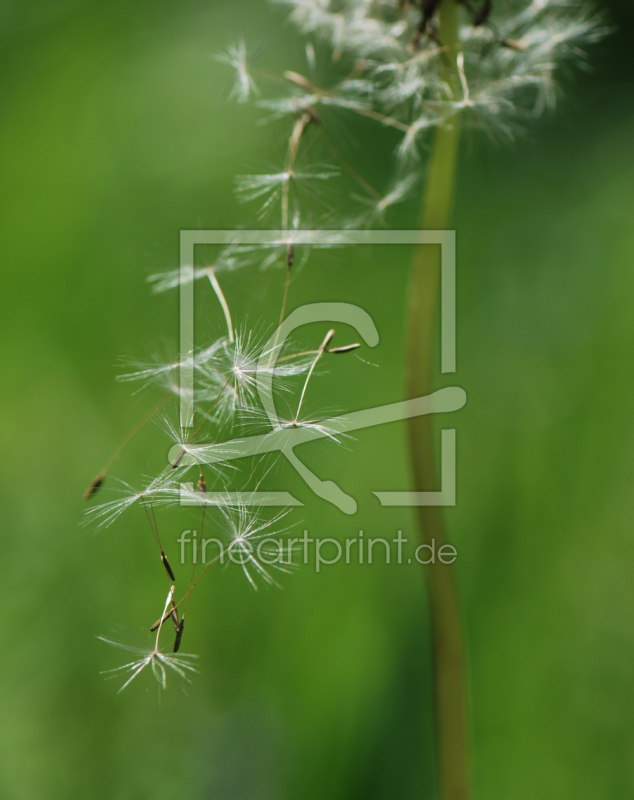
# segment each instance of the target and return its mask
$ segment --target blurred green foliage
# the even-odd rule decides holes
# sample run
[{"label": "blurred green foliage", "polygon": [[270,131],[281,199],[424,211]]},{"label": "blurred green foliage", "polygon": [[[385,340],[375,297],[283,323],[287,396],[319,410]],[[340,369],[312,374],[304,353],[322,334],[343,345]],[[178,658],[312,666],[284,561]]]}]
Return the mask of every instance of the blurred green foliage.
[{"label": "blurred green foliage", "polygon": [[[172,683],[158,709],[154,684],[145,675],[121,695],[98,673],[122,661],[94,636],[122,628],[144,640],[165,583],[141,513],[96,536],[80,527],[83,489],[116,443],[153,401],[113,382],[118,358],[177,341],[177,297],[150,297],[146,274],[177,266],[179,229],[236,227],[252,221],[232,197],[233,177],[276,154],[273,133],[254,124],[260,112],[216,104],[225,74],[211,56],[241,31],[261,42],[267,63],[284,69],[295,64],[301,43],[267,3],[7,1],[0,4],[3,79],[0,88],[0,154],[3,285],[0,342],[5,388],[0,398],[2,545],[0,696],[0,796],[9,800],[71,798],[376,799],[432,797],[428,634],[423,577],[415,565],[306,567],[284,580],[285,588],[253,592],[236,570],[212,572],[191,605],[184,650],[199,653],[201,673],[184,695]],[[454,542],[470,647],[476,799],[621,799],[634,795],[634,477],[633,366],[634,131],[629,4],[613,2],[611,11],[620,31],[593,53],[594,73],[576,78],[561,111],[512,147],[465,141],[454,225],[458,233],[458,373],[450,380],[467,389],[468,406],[453,418],[458,429],[458,505],[446,514]],[[368,357],[378,368],[351,361],[320,379],[320,394],[328,408],[355,409],[403,398],[403,322],[409,257],[406,247],[380,253],[321,253],[295,278],[290,304],[333,299],[357,303],[373,314],[383,341]],[[411,515],[380,507],[370,492],[407,486],[405,430],[399,426],[361,432],[349,447],[308,456],[320,476],[335,479],[359,500],[359,514],[351,519],[315,499],[287,470],[282,475],[307,507],[292,514],[314,535],[344,538],[364,529],[367,535],[417,537]],[[254,322],[276,315],[284,275],[238,276],[227,291],[231,304]],[[133,440],[121,462],[128,476],[148,473],[165,456],[150,428]],[[367,155],[378,183],[387,179],[385,144],[371,127],[352,129],[353,148]],[[397,228],[416,225],[416,203],[390,220]],[[171,518],[166,539],[177,560],[176,534],[188,525]]]}]

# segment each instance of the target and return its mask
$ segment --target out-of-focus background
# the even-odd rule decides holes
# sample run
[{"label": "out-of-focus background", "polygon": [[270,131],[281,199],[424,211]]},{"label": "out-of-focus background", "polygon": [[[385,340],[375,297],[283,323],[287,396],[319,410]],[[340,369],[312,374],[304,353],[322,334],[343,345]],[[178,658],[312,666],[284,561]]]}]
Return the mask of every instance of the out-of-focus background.
[{"label": "out-of-focus background", "polygon": [[[199,654],[199,673],[185,694],[171,681],[159,707],[151,676],[143,675],[122,694],[99,673],[126,658],[95,638],[125,632],[145,643],[165,586],[146,521],[134,512],[101,535],[81,527],[83,490],[121,437],[155,400],[115,382],[119,359],[175,346],[178,329],[177,295],[150,296],[146,276],[178,265],[179,229],[252,226],[254,213],[235,203],[233,175],[262,168],[280,155],[275,129],[255,125],[262,112],[216,102],[228,73],[213,57],[241,33],[261,46],[261,63],[275,71],[300,65],[302,44],[279,10],[261,2],[5,0],[0,5],[0,200],[2,229],[0,475],[1,520],[0,795],[7,800],[42,798],[204,798],[244,800],[431,798],[433,793],[427,612],[421,567],[404,564],[306,566],[275,588],[250,589],[237,569],[210,573],[191,603],[183,650]],[[458,431],[458,504],[445,515],[454,541],[470,654],[476,799],[609,800],[634,796],[634,301],[633,12],[627,1],[603,3],[618,31],[591,52],[592,72],[576,75],[558,112],[511,146],[468,139],[464,143],[455,217],[458,241],[458,372],[450,381],[467,389],[469,404],[451,419]],[[380,253],[321,253],[292,282],[290,307],[317,300],[349,301],[365,307],[377,323],[382,343],[359,359],[338,363],[314,385],[313,404],[349,411],[403,398],[403,345],[408,249],[386,249]],[[279,480],[306,503],[291,519],[314,536],[328,537],[417,535],[410,512],[380,508],[371,491],[407,488],[405,430],[395,426],[361,432],[344,448],[324,449],[310,461],[321,477],[335,480],[360,501],[357,517],[347,517],[314,497],[286,470]],[[273,320],[278,312],[284,271],[232,276],[226,292],[238,319]],[[162,466],[166,448],[151,425],[133,440],[113,470],[129,478]],[[367,153],[373,181],[385,184],[391,165],[386,139],[348,119],[348,147]],[[176,536],[193,522],[165,517],[166,550],[178,561]],[[389,218],[395,228],[416,225],[415,201]],[[208,295],[200,307],[213,327],[218,310]]]}]

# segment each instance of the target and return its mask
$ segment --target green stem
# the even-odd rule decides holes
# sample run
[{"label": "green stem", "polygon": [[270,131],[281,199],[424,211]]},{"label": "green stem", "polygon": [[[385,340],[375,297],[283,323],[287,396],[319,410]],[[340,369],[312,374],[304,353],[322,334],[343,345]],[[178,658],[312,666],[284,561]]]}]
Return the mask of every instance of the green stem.
[{"label": "green stem", "polygon": [[[435,736],[439,800],[466,800],[470,797],[467,678],[463,634],[454,567],[437,562],[427,567],[427,582],[430,606],[432,647]],[[411,398],[428,394],[431,389],[432,346],[434,341],[434,316],[438,298],[440,263],[439,248],[426,245],[418,247],[412,269],[409,299],[408,339],[408,388]],[[459,137],[457,116],[449,124],[436,130],[423,199],[422,229],[446,229],[450,226]],[[411,459],[415,491],[433,491],[436,477],[433,455],[431,418],[427,415],[411,419],[409,424]],[[457,0],[443,0],[440,7],[439,38],[447,50],[447,81],[460,92],[456,61],[459,49]],[[447,541],[440,507],[435,506],[419,506],[418,513],[423,543],[429,544],[435,539],[436,551]]]}]

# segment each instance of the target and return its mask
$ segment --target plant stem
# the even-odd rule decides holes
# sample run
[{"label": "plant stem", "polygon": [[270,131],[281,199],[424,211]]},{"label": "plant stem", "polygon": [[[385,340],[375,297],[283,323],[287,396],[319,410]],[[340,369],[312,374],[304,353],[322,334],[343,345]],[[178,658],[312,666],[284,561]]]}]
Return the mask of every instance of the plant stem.
[{"label": "plant stem", "polygon": [[229,308],[224,295],[219,284],[212,267],[207,268],[207,274],[213,289],[221,305],[225,318],[228,330],[229,341],[234,343],[234,335],[232,322]]},{"label": "plant stem", "polygon": [[319,348],[310,368],[302,390],[294,422],[296,423],[299,421],[299,417],[309,381],[317,363],[322,356],[328,346],[334,335],[335,331],[331,328],[328,332],[323,342]]},{"label": "plant stem", "polygon": [[[427,566],[427,577],[431,622],[435,735],[438,796],[439,800],[466,800],[470,797],[467,680],[463,635],[454,567],[437,562]],[[423,245],[418,248],[412,268],[409,302],[408,337],[408,388],[411,398],[428,394],[431,389],[431,367],[434,336],[434,313],[437,302],[440,266],[439,248]],[[447,125],[436,130],[423,199],[422,229],[447,229],[450,225],[459,137],[457,116]],[[410,419],[409,426],[411,459],[415,491],[434,490],[435,473],[430,415]],[[456,60],[459,50],[457,0],[441,0],[439,38],[447,52],[446,80],[458,94],[460,89]],[[441,509],[437,506],[419,506],[418,511],[422,540],[428,545],[435,539],[436,551],[446,540]]]}]

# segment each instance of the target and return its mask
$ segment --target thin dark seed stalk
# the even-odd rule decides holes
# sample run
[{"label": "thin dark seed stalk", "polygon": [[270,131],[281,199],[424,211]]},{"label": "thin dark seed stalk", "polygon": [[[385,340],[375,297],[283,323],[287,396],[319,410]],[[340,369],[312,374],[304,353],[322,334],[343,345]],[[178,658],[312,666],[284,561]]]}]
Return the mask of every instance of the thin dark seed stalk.
[{"label": "thin dark seed stalk", "polygon": [[184,600],[185,602],[193,590],[200,582],[212,566],[219,561],[224,552],[221,552],[207,565],[203,571],[198,577],[193,584],[175,605],[175,610],[179,607]]},{"label": "thin dark seed stalk", "polygon": [[109,457],[99,474],[93,480],[84,494],[84,499],[87,500],[93,497],[97,492],[103,483],[108,473],[110,467],[116,457],[123,448],[143,425],[166,403],[171,396],[167,395],[161,400],[140,419],[119,443]]},{"label": "thin dark seed stalk", "polygon": [[101,474],[106,474],[109,468],[116,457],[123,448],[148,420],[170,399],[170,395],[166,395],[153,406],[133,427],[123,438],[111,454],[102,469]]},{"label": "thin dark seed stalk", "polygon": [[312,118],[308,112],[304,112],[297,118],[290,137],[287,152],[285,163],[285,171],[288,176],[282,187],[282,230],[287,234],[289,227],[289,202],[290,184],[292,173],[298,153],[300,143],[307,126],[311,122]]},{"label": "thin dark seed stalk", "polygon": [[[285,161],[285,170],[287,178],[282,187],[281,210],[281,218],[282,230],[285,236],[289,236],[289,211],[290,185],[292,173],[296,160],[302,138],[308,126],[312,120],[311,114],[306,111],[297,118],[290,136]],[[286,276],[280,318],[273,345],[267,367],[271,365],[279,339],[281,326],[285,317],[293,258],[292,253],[292,243],[288,240],[286,254]]]},{"label": "thin dark seed stalk", "polygon": [[353,179],[359,186],[378,202],[382,199],[381,194],[367,181],[344,159],[339,150],[333,142],[329,135],[324,131],[326,142],[329,148],[342,167]]},{"label": "thin dark seed stalk", "polygon": [[[191,593],[200,582],[212,566],[213,566],[221,559],[223,552],[221,551],[214,559],[207,564],[205,568],[195,581],[190,585],[184,595],[177,602],[173,602],[170,613],[166,615],[164,613],[164,618],[169,617],[171,613],[176,612],[183,602],[188,602],[188,599]],[[157,620],[157,622],[152,626],[151,631],[155,630],[158,625],[161,624],[161,620]]]},{"label": "thin dark seed stalk", "polygon": [[[408,133],[411,126],[396,119],[371,109],[366,108],[362,106],[352,106],[348,109],[360,115],[365,116],[381,123],[387,126],[393,127],[403,132]],[[303,76],[293,72],[285,72],[284,76],[288,82],[305,90],[310,91],[317,96],[316,104],[324,97],[331,98],[335,96],[334,92],[323,89],[314,85],[313,83]]]},{"label": "thin dark seed stalk", "polygon": [[289,81],[281,76],[258,69],[251,67],[249,71],[252,76],[258,77],[279,84],[283,85],[288,86]]},{"label": "thin dark seed stalk", "polygon": [[160,550],[162,550],[162,547],[158,533],[155,526],[156,522],[155,517],[154,520],[148,508],[148,504],[143,500],[141,504],[145,512],[153,534],[156,541],[158,545]]},{"label": "thin dark seed stalk", "polygon": [[[185,601],[185,606],[182,612],[180,622],[178,622],[178,615],[175,605],[173,611],[176,617],[176,636],[172,652],[177,653],[180,647],[191,591],[194,585],[194,580],[197,569],[198,553],[198,542],[194,541],[193,546],[194,548],[192,569]],[[200,542],[203,538],[204,528],[206,507],[202,504],[202,509],[200,533]],[[204,487],[204,478],[201,470],[201,481]]]},{"label": "thin dark seed stalk", "polygon": [[147,502],[141,502],[145,511],[155,540],[160,552],[161,560],[170,583],[174,580],[174,576],[164,551],[158,530],[157,522],[153,506],[151,499],[149,502],[149,511]]},{"label": "thin dark seed stalk", "polygon": [[[465,646],[454,567],[437,562],[427,566],[427,584],[430,604],[438,800],[467,800],[470,796],[468,702]],[[430,393],[434,311],[438,296],[440,257],[437,247],[421,246],[417,251],[412,269],[409,298],[408,343],[408,388],[411,398]],[[459,136],[456,116],[451,124],[436,130],[423,202],[422,229],[445,229],[450,225]],[[433,455],[431,419],[428,415],[409,420],[411,459],[415,489],[422,492],[432,489],[436,478]],[[459,97],[460,85],[456,61],[458,54],[458,5],[456,0],[443,0],[440,7],[439,38],[448,49],[448,81]],[[419,506],[418,514],[423,542],[429,544],[434,540],[438,549],[447,539],[439,506]]]},{"label": "thin dark seed stalk", "polygon": [[410,133],[411,126],[393,118],[382,114],[371,109],[367,109],[362,106],[350,107],[350,110],[359,115],[367,117],[387,126],[392,127],[405,133]]},{"label": "thin dark seed stalk", "polygon": [[[198,552],[197,543],[194,543],[195,551],[195,558],[193,561],[192,570],[188,587],[188,593],[187,591],[185,606],[183,610],[181,620],[184,620],[189,602],[189,595],[194,584],[195,575],[197,570]],[[205,519],[206,506],[203,504],[202,509],[200,535],[200,541],[202,541]]]}]

